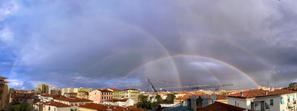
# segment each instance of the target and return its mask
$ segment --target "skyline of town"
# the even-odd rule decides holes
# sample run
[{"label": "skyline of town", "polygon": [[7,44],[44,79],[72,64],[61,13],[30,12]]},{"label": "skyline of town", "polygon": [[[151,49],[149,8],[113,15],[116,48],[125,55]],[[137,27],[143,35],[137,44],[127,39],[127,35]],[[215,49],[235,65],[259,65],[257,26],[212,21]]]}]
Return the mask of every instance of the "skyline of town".
[{"label": "skyline of town", "polygon": [[0,111],[297,111],[297,0],[0,0]]},{"label": "skyline of town", "polygon": [[[135,1],[131,2],[123,1],[114,2],[108,1],[102,2],[94,0],[86,1],[51,1],[45,0],[41,1],[19,0],[0,0],[0,75],[9,78],[10,86],[15,88],[26,89],[32,89],[39,83],[47,83],[62,87],[110,87],[114,86],[123,87],[145,87],[146,78],[159,81],[167,81],[173,86],[192,84],[214,84],[235,83],[242,82],[234,88],[254,88],[258,85],[280,87],[296,80],[296,33],[295,18],[296,13],[293,0],[286,0],[282,1],[274,0],[265,1],[253,0],[246,1],[230,0],[191,1],[185,2],[177,0],[162,1]],[[170,86],[165,84],[161,85]]]}]

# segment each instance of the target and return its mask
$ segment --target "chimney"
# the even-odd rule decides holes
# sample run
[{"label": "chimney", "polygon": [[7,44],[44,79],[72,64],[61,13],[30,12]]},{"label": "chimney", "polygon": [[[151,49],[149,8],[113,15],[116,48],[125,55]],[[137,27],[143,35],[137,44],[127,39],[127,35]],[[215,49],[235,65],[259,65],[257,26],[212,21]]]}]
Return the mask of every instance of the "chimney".
[{"label": "chimney", "polygon": [[242,90],[240,93],[241,98],[242,97],[244,96]]},{"label": "chimney", "polygon": [[268,95],[269,92],[267,91],[265,91],[265,95]]}]

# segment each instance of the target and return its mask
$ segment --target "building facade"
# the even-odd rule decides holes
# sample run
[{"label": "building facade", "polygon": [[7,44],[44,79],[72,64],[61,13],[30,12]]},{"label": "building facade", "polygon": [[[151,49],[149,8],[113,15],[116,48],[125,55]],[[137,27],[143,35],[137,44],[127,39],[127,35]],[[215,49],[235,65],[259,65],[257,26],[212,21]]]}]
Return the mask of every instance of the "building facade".
[{"label": "building facade", "polygon": [[247,110],[260,111],[293,111],[297,110],[296,104],[297,96],[297,92],[285,89],[279,89],[271,91],[269,90],[253,90],[242,92],[228,96],[228,104],[247,109]]},{"label": "building facade", "polygon": [[113,98],[116,99],[131,99],[136,102],[138,102],[138,96],[140,95],[140,91],[136,89],[127,89],[123,90],[117,90],[113,92]]},{"label": "building facade", "polygon": [[113,90],[107,89],[98,89],[91,91],[89,94],[89,100],[91,100],[95,103],[102,103],[106,101],[109,101],[113,99]]},{"label": "building facade", "polygon": [[40,94],[49,94],[50,92],[50,90],[49,85],[45,84],[39,84],[36,89],[36,92]]}]

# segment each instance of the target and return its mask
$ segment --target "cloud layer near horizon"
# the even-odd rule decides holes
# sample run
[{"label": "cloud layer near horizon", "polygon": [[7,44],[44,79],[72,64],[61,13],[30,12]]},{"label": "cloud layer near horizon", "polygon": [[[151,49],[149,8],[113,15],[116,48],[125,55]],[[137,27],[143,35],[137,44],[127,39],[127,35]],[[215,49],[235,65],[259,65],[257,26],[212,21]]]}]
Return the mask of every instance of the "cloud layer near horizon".
[{"label": "cloud layer near horizon", "polygon": [[281,86],[296,80],[297,52],[296,21],[297,15],[296,6],[297,2],[293,0],[213,0],[168,0],[160,1],[156,0],[148,1],[131,0],[127,1],[117,0],[91,0],[87,1],[75,0],[71,1],[47,0],[35,1],[31,0],[15,1],[9,2],[2,0],[0,10],[0,24],[1,28],[0,41],[0,58],[0,68],[3,76],[7,76],[14,81],[12,85],[19,88],[30,88],[40,82],[46,82],[63,87],[77,87],[81,86],[90,87],[137,87],[139,86],[128,86],[132,84],[143,84],[143,78],[149,77],[157,81],[169,81],[175,85],[186,84],[210,84],[246,81],[237,88],[249,87],[256,82],[261,85],[265,85],[270,82],[277,86]]}]

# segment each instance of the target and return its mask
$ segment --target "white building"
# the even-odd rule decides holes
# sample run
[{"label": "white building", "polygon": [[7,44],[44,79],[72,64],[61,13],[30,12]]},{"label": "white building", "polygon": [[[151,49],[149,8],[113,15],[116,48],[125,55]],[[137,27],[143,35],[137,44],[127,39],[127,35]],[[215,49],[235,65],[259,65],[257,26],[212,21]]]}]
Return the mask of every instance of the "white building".
[{"label": "white building", "polygon": [[125,107],[132,106],[137,103],[132,99],[113,99],[110,101],[103,102],[103,104],[107,105],[118,106]]},{"label": "white building", "polygon": [[238,93],[228,96],[228,104],[236,106],[250,110],[257,111],[295,111],[297,108],[296,106],[297,92],[285,89],[278,89],[273,91],[257,89],[258,90],[251,90]]}]

